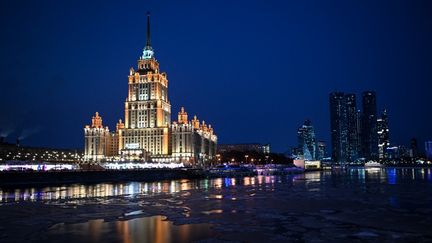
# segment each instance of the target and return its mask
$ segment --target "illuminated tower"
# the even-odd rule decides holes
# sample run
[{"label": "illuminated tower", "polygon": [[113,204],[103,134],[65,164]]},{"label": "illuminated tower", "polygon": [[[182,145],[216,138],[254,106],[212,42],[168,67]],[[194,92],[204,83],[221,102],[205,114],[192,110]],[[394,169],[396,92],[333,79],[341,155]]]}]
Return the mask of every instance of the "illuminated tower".
[{"label": "illuminated tower", "polygon": [[107,143],[110,135],[108,127],[103,127],[102,120],[97,111],[92,118],[92,125],[86,125],[84,129],[85,139],[84,160],[90,162],[98,162],[104,160],[106,155]]},{"label": "illuminated tower", "polygon": [[353,162],[358,158],[359,148],[359,115],[356,104],[356,98],[355,94],[348,94],[341,92],[334,92],[330,94],[330,116],[331,132],[332,154],[333,160],[338,163]]},{"label": "illuminated tower", "polygon": [[168,97],[168,82],[166,73],[159,71],[159,64],[155,58],[153,49],[151,45],[150,30],[150,17],[148,13],[147,18],[147,40],[141,57],[139,58],[136,71],[131,67],[128,79],[128,96],[125,103],[125,120],[124,127],[121,131],[119,150],[131,155],[130,150],[134,155],[138,150],[153,157],[168,155],[170,154],[170,126],[171,106]]},{"label": "illuminated tower", "polygon": [[378,144],[377,121],[377,110],[376,97],[376,93],[372,91],[363,92],[362,98],[363,108],[362,122],[361,127],[362,127],[361,136],[362,136],[361,140],[362,154],[367,160],[376,159],[378,158]]},{"label": "illuminated tower", "polygon": [[377,124],[378,144],[378,156],[380,161],[382,161],[388,158],[388,155],[387,150],[390,145],[389,133],[389,129],[387,111],[384,109],[382,113],[380,118],[377,119]]},{"label": "illuminated tower", "polygon": [[298,148],[301,154],[305,160],[315,160],[316,158],[316,140],[315,135],[314,128],[311,124],[311,120],[306,120],[302,126],[298,129]]},{"label": "illuminated tower", "polygon": [[346,101],[346,97],[344,93],[340,92],[334,92],[329,95],[330,111],[331,139],[332,151],[332,158],[335,162],[340,163],[344,163],[347,161],[348,137],[347,116]]}]

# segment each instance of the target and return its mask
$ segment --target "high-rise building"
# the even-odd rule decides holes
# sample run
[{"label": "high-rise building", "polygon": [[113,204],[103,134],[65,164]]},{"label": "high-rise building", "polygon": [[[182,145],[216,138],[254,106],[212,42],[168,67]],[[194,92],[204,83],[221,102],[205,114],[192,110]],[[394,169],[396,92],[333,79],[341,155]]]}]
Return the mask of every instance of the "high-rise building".
[{"label": "high-rise building", "polygon": [[340,92],[334,92],[329,95],[330,111],[330,117],[331,135],[332,155],[332,159],[336,162],[341,163],[346,162],[347,158],[346,152],[348,144],[348,136],[347,125],[346,118],[347,120],[346,107],[346,101],[344,93]]},{"label": "high-rise building", "polygon": [[123,154],[135,153],[139,150],[153,156],[168,156],[171,152],[170,139],[171,105],[168,99],[168,83],[167,74],[160,71],[158,62],[155,58],[153,49],[151,45],[150,32],[150,20],[148,15],[147,30],[147,42],[142,54],[137,63],[137,70],[130,69],[128,80],[128,96],[125,103],[125,125],[120,138],[120,143],[119,147]]},{"label": "high-rise building", "polygon": [[377,122],[377,111],[376,96],[375,92],[371,91],[363,92],[362,99],[362,104],[363,110],[362,117],[362,121],[361,128],[362,126],[361,136],[361,140],[362,156],[368,160],[373,159],[378,159],[378,145]]},{"label": "high-rise building", "polygon": [[357,154],[360,159],[362,157],[361,148],[361,142],[362,134],[361,136],[362,125],[361,127],[362,115],[361,110],[358,109],[357,111],[356,118],[356,124],[357,142]]},{"label": "high-rise building", "polygon": [[358,125],[358,115],[356,101],[356,95],[354,94],[347,94],[345,95],[346,103],[346,120],[347,126],[346,124],[347,130],[347,161],[351,162],[356,160],[358,157],[359,146]]},{"label": "high-rise building", "polygon": [[217,139],[212,127],[204,122],[200,125],[197,119],[188,122],[187,115],[183,108],[179,114],[178,122],[171,124],[171,106],[168,96],[168,83],[167,74],[160,71],[159,64],[155,57],[154,51],[151,44],[150,27],[150,18],[148,14],[147,19],[147,41],[142,53],[137,62],[137,70],[130,68],[128,79],[128,93],[125,104],[125,121],[120,120],[116,127],[116,131],[110,134],[108,128],[103,128],[101,119],[97,112],[92,125],[85,127],[86,144],[85,155],[85,161],[121,160],[132,161],[181,162],[196,165],[202,165],[212,159],[215,154]]},{"label": "high-rise building", "polygon": [[388,159],[388,154],[387,149],[389,148],[390,144],[389,131],[388,120],[387,111],[384,109],[382,113],[380,118],[377,119],[377,126],[378,146],[378,159],[382,161]]},{"label": "high-rise building", "polygon": [[314,128],[311,124],[311,120],[306,120],[303,125],[299,128],[297,133],[298,135],[298,146],[300,154],[305,160],[315,160],[316,158],[316,141]]},{"label": "high-rise building", "polygon": [[323,160],[326,156],[326,143],[323,141],[318,141],[317,146],[317,159],[319,160]]},{"label": "high-rise building", "polygon": [[432,141],[426,141],[425,143],[425,147],[426,157],[428,160],[432,160]]},{"label": "high-rise building", "polygon": [[345,94],[341,92],[332,92],[329,97],[330,109],[330,119],[331,131],[332,157],[335,162],[342,163],[355,161],[358,157],[359,144],[358,137],[359,139],[358,128],[359,127],[358,120],[358,113],[356,103],[356,98],[355,94]]},{"label": "high-rise building", "polygon": [[417,158],[419,153],[418,154],[418,150],[417,139],[416,138],[412,138],[410,142],[410,157],[413,158]]},{"label": "high-rise building", "polygon": [[217,149],[218,153],[233,152],[233,151],[240,152],[254,152],[258,153],[269,154],[270,152],[270,144],[249,143],[244,143],[242,144],[218,144]]}]

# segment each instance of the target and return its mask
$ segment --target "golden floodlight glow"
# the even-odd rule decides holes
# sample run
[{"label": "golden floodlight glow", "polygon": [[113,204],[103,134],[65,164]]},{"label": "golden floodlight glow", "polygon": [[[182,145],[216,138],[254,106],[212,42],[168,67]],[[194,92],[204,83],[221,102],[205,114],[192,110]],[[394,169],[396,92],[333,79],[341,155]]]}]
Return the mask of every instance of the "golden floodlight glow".
[{"label": "golden floodlight glow", "polygon": [[150,41],[150,25],[148,21],[147,30],[147,42],[142,54],[137,61],[137,69],[130,67],[128,78],[128,92],[125,104],[125,116],[124,122],[120,119],[116,126],[116,130],[112,132],[102,126],[102,118],[97,111],[93,117],[91,126],[87,125],[84,129],[85,137],[85,153],[84,158],[86,162],[117,161],[146,161],[170,163],[174,162],[179,164],[204,166],[215,160],[217,137],[212,126],[204,121],[200,122],[195,115],[193,120],[188,120],[187,112],[181,106],[177,121],[171,123],[171,104],[168,97],[168,83],[167,74],[161,71]]}]

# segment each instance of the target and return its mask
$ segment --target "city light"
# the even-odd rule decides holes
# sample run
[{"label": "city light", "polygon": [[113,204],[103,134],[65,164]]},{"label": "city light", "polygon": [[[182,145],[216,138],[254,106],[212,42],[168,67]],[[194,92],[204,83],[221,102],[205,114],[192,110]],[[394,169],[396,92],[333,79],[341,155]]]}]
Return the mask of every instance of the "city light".
[{"label": "city light", "polygon": [[120,170],[141,169],[160,169],[164,168],[175,169],[184,167],[183,163],[146,163],[148,162],[142,163],[131,163],[133,162],[125,163],[120,163],[116,162],[114,163],[103,163],[102,166],[107,169],[116,170]]}]

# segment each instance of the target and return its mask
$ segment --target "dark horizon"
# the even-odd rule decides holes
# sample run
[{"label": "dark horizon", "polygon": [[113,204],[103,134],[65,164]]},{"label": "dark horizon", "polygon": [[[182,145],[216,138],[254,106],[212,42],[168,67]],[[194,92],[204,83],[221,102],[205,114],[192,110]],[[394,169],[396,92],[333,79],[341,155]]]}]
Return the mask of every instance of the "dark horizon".
[{"label": "dark horizon", "polygon": [[84,143],[83,126],[91,122],[91,117],[97,110],[110,130],[114,130],[116,120],[124,118],[124,103],[127,93],[127,76],[130,67],[135,67],[146,41],[146,12],[151,11],[152,45],[162,70],[168,73],[170,99],[173,121],[182,105],[188,113],[213,125],[221,143],[270,143],[273,151],[282,152],[297,144],[296,131],[309,118],[317,133],[317,140],[325,141],[330,152],[329,92],[338,91],[357,94],[357,109],[361,108],[360,96],[363,91],[372,90],[377,93],[378,113],[386,107],[389,115],[391,144],[409,145],[411,137],[417,137],[419,149],[424,151],[424,141],[432,138],[431,114],[428,110],[428,96],[432,87],[432,1],[353,2],[325,2],[293,3],[277,1],[270,5],[257,1],[202,3],[185,2],[181,4],[174,2],[158,3],[153,1],[128,3],[84,2],[14,1],[0,3],[0,14],[3,37],[0,41],[1,65],[0,118],[0,134],[8,133],[7,142],[14,142],[19,137],[23,137],[21,143],[27,145],[72,148],[82,148]]}]

